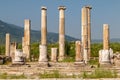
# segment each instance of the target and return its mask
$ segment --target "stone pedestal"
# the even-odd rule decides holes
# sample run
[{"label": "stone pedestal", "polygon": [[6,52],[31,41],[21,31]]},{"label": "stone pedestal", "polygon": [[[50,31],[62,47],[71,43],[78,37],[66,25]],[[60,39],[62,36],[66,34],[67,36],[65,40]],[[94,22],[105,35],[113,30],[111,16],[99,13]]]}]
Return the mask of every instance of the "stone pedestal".
[{"label": "stone pedestal", "polygon": [[48,62],[47,55],[47,46],[45,45],[39,45],[39,52],[40,50],[39,57],[39,62]]},{"label": "stone pedestal", "polygon": [[57,62],[57,48],[51,48],[51,61],[53,62]]},{"label": "stone pedestal", "polygon": [[15,52],[15,56],[13,60],[12,59],[12,64],[25,64],[25,54],[23,54],[22,50],[17,49]]},{"label": "stone pedestal", "polygon": [[100,50],[99,53],[99,60],[100,66],[104,66],[111,65],[111,59],[113,56],[113,50],[111,49],[109,50]]},{"label": "stone pedestal", "polygon": [[83,60],[82,48],[81,44],[82,45],[80,41],[76,41],[75,45],[76,49],[75,47],[76,55],[76,57],[75,58],[76,62],[84,61]]},{"label": "stone pedestal", "polygon": [[76,62],[75,60],[74,65],[79,66],[84,66],[85,64],[83,59],[84,55],[83,57],[82,46],[81,41],[76,41],[75,45],[76,49],[75,52],[76,50],[76,57],[75,58]]}]

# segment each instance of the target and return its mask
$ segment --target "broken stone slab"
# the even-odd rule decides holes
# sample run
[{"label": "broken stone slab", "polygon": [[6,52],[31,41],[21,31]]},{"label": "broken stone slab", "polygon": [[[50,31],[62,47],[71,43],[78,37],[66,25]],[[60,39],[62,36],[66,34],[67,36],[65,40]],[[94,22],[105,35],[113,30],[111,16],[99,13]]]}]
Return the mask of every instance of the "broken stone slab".
[{"label": "broken stone slab", "polygon": [[47,46],[45,45],[39,45],[39,49],[40,53],[39,54],[39,62],[47,62],[48,61],[47,56]]},{"label": "broken stone slab", "polygon": [[12,64],[25,64],[25,54],[21,51],[23,50],[17,49],[15,52],[15,57],[12,61]]},{"label": "broken stone slab", "polygon": [[113,56],[113,50],[111,49],[109,50],[100,50],[99,53],[99,62],[100,66],[101,66],[105,67],[106,65],[106,67],[112,65],[111,63],[111,59]]},{"label": "broken stone slab", "polygon": [[51,61],[53,62],[57,62],[57,48],[51,48]]},{"label": "broken stone slab", "polygon": [[81,66],[81,67],[86,65],[84,61],[80,61],[78,62],[74,62],[74,65],[77,66]]}]

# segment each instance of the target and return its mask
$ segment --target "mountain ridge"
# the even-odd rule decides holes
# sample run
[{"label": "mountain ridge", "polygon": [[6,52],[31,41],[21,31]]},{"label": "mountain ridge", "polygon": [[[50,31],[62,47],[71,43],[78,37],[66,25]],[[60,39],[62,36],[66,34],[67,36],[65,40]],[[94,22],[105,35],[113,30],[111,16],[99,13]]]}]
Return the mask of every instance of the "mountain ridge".
[{"label": "mountain ridge", "polygon": [[[22,40],[22,38],[24,34],[24,28],[13,24],[7,23],[1,20],[0,21],[0,29],[1,27],[0,32],[0,44],[5,43],[5,37],[6,33],[10,33],[11,37],[11,42],[15,42],[13,41],[17,42],[21,42]],[[41,31],[33,30],[31,30],[31,42],[39,42],[41,39]],[[48,43],[57,42],[58,42],[58,36],[59,38],[58,33],[51,32],[47,32],[47,37]],[[78,39],[71,37],[67,35],[65,35],[66,42],[67,41],[73,41],[78,40]]]}]

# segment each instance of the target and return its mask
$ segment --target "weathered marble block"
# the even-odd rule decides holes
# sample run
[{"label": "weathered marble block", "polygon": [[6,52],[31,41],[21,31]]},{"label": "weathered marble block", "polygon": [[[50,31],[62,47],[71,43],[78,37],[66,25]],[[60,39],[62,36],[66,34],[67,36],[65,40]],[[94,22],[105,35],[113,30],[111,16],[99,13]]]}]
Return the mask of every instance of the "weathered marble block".
[{"label": "weathered marble block", "polygon": [[15,56],[13,60],[12,61],[13,64],[24,64],[25,62],[25,54],[21,51],[23,50],[17,49],[15,52]]},{"label": "weathered marble block", "polygon": [[51,48],[51,61],[53,62],[57,62],[57,48]]},{"label": "weathered marble block", "polygon": [[113,56],[113,50],[111,49],[107,50],[100,50],[99,53],[99,63],[102,64],[111,63],[111,59]]},{"label": "weathered marble block", "polygon": [[40,53],[39,56],[39,62],[47,62],[48,61],[47,56],[47,46],[45,45],[40,45],[39,48]]}]

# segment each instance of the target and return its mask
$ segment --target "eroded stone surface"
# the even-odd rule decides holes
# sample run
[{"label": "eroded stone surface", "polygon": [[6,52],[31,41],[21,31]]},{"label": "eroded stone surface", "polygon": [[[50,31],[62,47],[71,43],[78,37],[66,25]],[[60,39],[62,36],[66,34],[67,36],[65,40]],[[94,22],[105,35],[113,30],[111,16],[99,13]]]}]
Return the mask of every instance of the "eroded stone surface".
[{"label": "eroded stone surface", "polygon": [[23,44],[22,42],[23,47],[23,51],[26,55],[26,58],[29,59],[30,59],[30,41],[31,35],[30,37],[31,29],[31,21],[29,19],[25,19],[24,22],[24,38],[22,38],[23,40]]},{"label": "eroded stone surface", "polygon": [[65,51],[65,16],[64,12],[66,8],[65,6],[59,6],[58,10],[59,8],[59,61],[62,61],[64,59]]},{"label": "eroded stone surface", "polygon": [[57,50],[59,49],[55,48],[51,48],[51,61],[56,62],[57,62],[57,56],[58,52],[57,54],[58,51]]},{"label": "eroded stone surface", "polygon": [[22,50],[18,49],[15,51],[15,56],[13,60],[12,59],[12,64],[25,64],[25,57],[26,57],[24,53],[23,54]]},{"label": "eroded stone surface", "polygon": [[8,32],[6,35],[6,50],[5,54],[6,56],[10,56],[10,34]]}]

